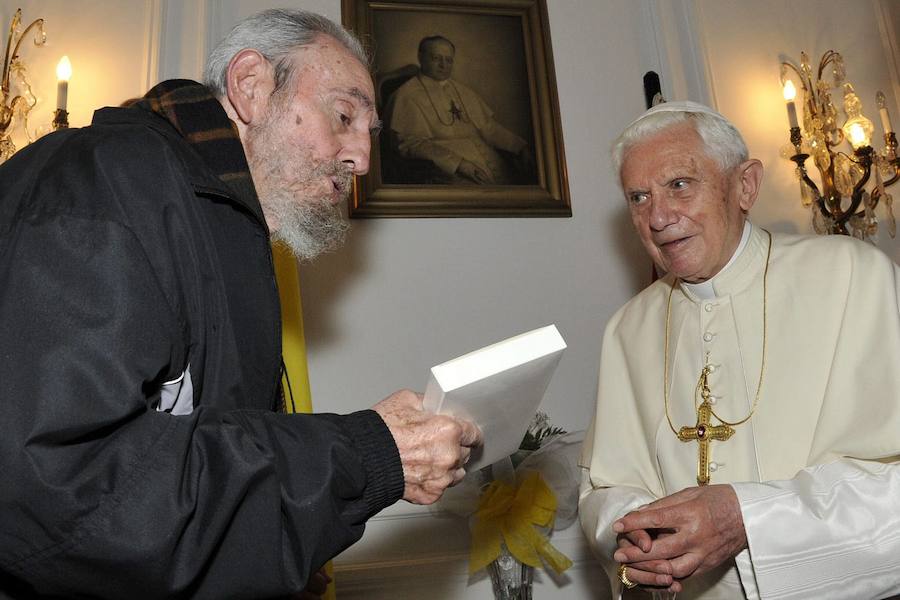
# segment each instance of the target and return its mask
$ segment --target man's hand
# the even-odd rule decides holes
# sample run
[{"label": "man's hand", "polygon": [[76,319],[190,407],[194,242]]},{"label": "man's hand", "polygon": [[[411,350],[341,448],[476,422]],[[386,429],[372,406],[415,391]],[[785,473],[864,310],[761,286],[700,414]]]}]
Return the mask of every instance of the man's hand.
[{"label": "man's hand", "polygon": [[438,500],[446,488],[459,482],[465,475],[464,465],[468,460],[472,447],[481,445],[481,433],[477,426],[470,422],[449,416],[426,413],[423,408],[422,396],[408,390],[402,390],[391,395],[372,407],[380,415],[391,432],[398,448],[403,468],[405,484],[404,499],[416,504],[430,504]]},{"label": "man's hand", "polygon": [[328,584],[333,580],[328,575],[326,569],[322,568],[311,576],[304,591],[297,595],[292,597],[295,600],[319,600],[326,594]]},{"label": "man's hand", "polygon": [[[668,589],[674,592],[680,591],[680,584],[670,575],[672,567],[668,560],[651,560],[628,563],[626,575],[631,582],[648,589]],[[617,543],[620,549],[635,547],[641,548],[642,546],[633,543],[629,536],[619,534]],[[651,537],[645,530],[639,530],[646,538],[648,551]],[[672,585],[679,587],[673,590]]]},{"label": "man's hand", "polygon": [[[613,556],[616,561],[629,565],[628,576],[633,582],[651,585],[649,572],[672,575],[676,579],[683,579],[692,575],[706,572],[732,558],[747,546],[746,534],[738,500],[733,488],[727,485],[688,488],[652,503],[628,514],[614,523],[612,528],[629,544],[621,544]],[[649,551],[645,550],[644,535],[654,536]],[[672,584],[671,591],[681,591],[677,581]],[[638,540],[637,546],[632,540]]]},{"label": "man's hand", "polygon": [[493,182],[491,175],[487,172],[470,161],[462,159],[457,168],[457,172],[461,175],[479,184],[489,184]]}]

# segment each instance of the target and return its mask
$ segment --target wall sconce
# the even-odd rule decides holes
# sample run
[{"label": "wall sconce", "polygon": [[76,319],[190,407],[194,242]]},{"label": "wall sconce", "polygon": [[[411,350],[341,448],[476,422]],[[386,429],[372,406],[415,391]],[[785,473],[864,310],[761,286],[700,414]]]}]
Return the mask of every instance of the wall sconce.
[{"label": "wall sconce", "polygon": [[[806,53],[802,52],[799,68],[789,62],[781,62],[781,79],[790,128],[790,144],[782,148],[782,156],[794,162],[800,183],[802,205],[811,207],[814,230],[820,234],[844,234],[867,240],[877,233],[876,207],[881,204],[885,213],[888,233],[893,238],[896,234],[896,223],[892,209],[892,196],[884,190],[900,180],[900,160],[897,156],[897,138],[892,128],[883,93],[879,91],[876,98],[884,132],[885,148],[881,153],[874,151],[871,143],[874,127],[871,121],[862,114],[862,105],[851,84],[845,81],[845,71],[842,55],[830,49],[820,60],[815,79]],[[797,116],[796,87],[791,78],[792,71],[803,91],[803,110],[802,130]],[[843,95],[844,124],[838,125],[839,114],[832,101],[831,89],[839,90]],[[808,175],[804,162],[811,156],[820,175],[821,189]],[[853,149],[852,157],[838,148],[846,140]]]},{"label": "wall sconce", "polygon": [[[34,45],[43,46],[46,41],[46,34],[43,28],[44,19],[36,19],[19,34],[19,27],[21,23],[21,8],[14,15],[11,23],[3,62],[2,79],[0,79],[0,163],[9,158],[16,150],[10,135],[11,126],[14,118],[20,120],[30,143],[33,139],[27,125],[28,114],[35,105],[37,101],[26,78],[26,68],[19,56],[20,46],[30,31],[34,30]],[[20,94],[12,96],[11,81],[15,82]]]}]

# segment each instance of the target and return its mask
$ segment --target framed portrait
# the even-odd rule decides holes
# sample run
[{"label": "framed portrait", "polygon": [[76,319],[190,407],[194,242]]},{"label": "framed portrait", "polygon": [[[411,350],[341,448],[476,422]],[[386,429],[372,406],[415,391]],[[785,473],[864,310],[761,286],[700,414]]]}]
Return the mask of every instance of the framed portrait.
[{"label": "framed portrait", "polygon": [[545,0],[342,0],[343,25],[357,34],[372,54],[377,109],[385,127],[373,143],[369,174],[355,179],[349,210],[351,218],[404,217],[570,217],[571,208],[547,13]]}]

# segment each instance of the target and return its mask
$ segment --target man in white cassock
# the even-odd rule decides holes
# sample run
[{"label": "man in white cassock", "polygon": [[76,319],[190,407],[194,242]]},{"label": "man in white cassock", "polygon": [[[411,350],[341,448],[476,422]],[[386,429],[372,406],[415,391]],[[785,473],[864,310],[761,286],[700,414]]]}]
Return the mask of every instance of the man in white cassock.
[{"label": "man in white cassock", "polygon": [[740,133],[718,113],[698,104],[683,102],[657,105],[629,126],[614,145],[613,158],[638,236],[658,267],[667,273],[622,307],[608,324],[603,341],[596,416],[583,448],[584,479],[580,502],[582,528],[611,579],[614,597],[648,597],[647,590],[676,591],[678,599],[790,598],[881,599],[900,592],[900,268],[874,246],[843,236],[814,237],[772,234],[746,220],[757,197],[763,173],[761,162],[750,158]]},{"label": "man in white cassock", "polygon": [[[527,142],[496,121],[490,108],[475,91],[451,78],[456,50],[451,41],[441,36],[432,36],[421,39],[418,52],[420,72],[397,89],[388,108],[390,132],[399,155],[404,158],[428,161],[432,166],[426,181],[409,181],[405,183],[468,184],[506,184],[523,183],[516,170],[526,173],[534,168]],[[510,153],[515,159],[517,169],[512,169],[497,149]]]}]

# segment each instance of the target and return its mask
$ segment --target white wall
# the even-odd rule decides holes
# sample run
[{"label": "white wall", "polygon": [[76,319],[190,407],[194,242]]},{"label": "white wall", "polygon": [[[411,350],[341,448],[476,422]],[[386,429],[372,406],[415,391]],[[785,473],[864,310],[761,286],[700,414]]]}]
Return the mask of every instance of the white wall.
[{"label": "white wall", "polygon": [[[548,0],[573,216],[565,219],[393,219],[356,221],[346,247],[301,269],[313,398],[318,411],[346,412],[366,408],[398,387],[424,388],[428,367],[469,350],[540,325],[556,323],[569,345],[543,404],[555,423],[571,430],[584,428],[591,413],[602,330],[613,311],[649,281],[650,267],[633,237],[607,159],[607,148],[621,127],[643,110],[642,74],[650,68],[661,73],[667,97],[711,102],[743,129],[752,153],[767,164],[764,195],[751,213],[754,220],[777,231],[809,231],[807,213],[801,211],[791,167],[776,155],[788,131],[778,84],[779,53],[797,57],[803,48],[816,58],[829,47],[843,52],[849,75],[878,131],[872,100],[876,86],[888,93],[897,123],[900,117],[896,35],[900,14],[896,0],[755,0]],[[2,25],[21,4],[26,19],[47,18],[48,47],[23,52],[49,116],[55,97],[54,67],[61,54],[69,54],[75,69],[70,91],[72,125],[86,125],[92,108],[141,94],[150,83],[171,76],[199,77],[205,53],[237,19],[263,6],[251,0],[153,0],[121,2],[78,0],[0,0]],[[469,580],[465,570],[466,524],[400,503],[373,520],[363,541],[336,560],[341,598],[489,598],[487,580]],[[577,564],[561,584],[542,577],[536,597],[566,598],[602,597],[603,581],[576,528],[554,534],[554,540]],[[283,1],[340,20],[340,0]],[[898,241],[878,241],[896,259],[900,258]]]}]

